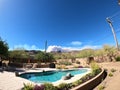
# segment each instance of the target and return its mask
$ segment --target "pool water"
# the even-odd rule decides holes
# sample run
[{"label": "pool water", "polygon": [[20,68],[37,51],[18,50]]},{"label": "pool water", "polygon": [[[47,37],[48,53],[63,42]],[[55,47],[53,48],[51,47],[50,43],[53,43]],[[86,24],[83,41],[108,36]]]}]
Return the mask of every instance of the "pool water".
[{"label": "pool water", "polygon": [[81,74],[87,72],[87,69],[75,69],[77,70],[72,70],[58,71],[49,71],[41,72],[27,73],[21,74],[20,77],[27,79],[36,83],[41,83],[50,82],[54,82],[59,80],[63,77],[61,76],[65,76],[68,72],[69,73],[74,76],[74,75]]}]

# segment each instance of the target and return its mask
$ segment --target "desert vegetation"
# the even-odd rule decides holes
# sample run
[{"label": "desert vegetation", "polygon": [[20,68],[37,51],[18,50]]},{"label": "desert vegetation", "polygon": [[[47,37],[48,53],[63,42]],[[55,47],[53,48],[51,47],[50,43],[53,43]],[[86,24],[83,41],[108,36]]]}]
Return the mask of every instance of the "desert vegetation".
[{"label": "desert vegetation", "polygon": [[95,57],[93,58],[98,62],[108,61],[112,62],[110,61],[115,61],[115,60],[119,61],[119,53],[115,47],[114,46],[106,45],[105,45],[101,48],[96,50],[90,49],[85,49],[80,51],[76,51],[65,53],[55,53],[54,55],[55,59],[68,59],[75,60],[77,58],[87,58],[93,56],[91,57]]},{"label": "desert vegetation", "polygon": [[43,51],[39,51],[33,50],[29,51],[22,48],[18,48],[14,50],[9,50],[8,51],[9,47],[6,41],[5,41],[1,39],[0,40],[0,58],[1,56],[2,60],[6,60],[5,59],[9,61],[9,63],[46,63],[55,62],[59,65],[58,68],[62,68],[60,67],[66,68],[66,66],[73,65],[75,67],[77,67],[82,64],[81,63],[78,59],[77,61],[78,57],[80,59],[86,59],[88,61],[87,59],[90,57],[93,57],[94,61],[99,62],[105,62],[120,61],[120,52],[113,46],[108,45],[104,45],[102,48],[94,50],[95,49],[86,49],[79,51],[63,52],[53,52],[47,53]]}]

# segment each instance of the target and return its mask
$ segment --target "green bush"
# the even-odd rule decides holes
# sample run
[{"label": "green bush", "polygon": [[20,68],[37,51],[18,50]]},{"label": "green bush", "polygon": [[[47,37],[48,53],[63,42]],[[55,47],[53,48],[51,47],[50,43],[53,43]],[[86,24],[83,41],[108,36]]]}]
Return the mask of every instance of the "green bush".
[{"label": "green bush", "polygon": [[92,62],[91,65],[92,70],[92,74],[95,75],[99,74],[101,71],[101,70],[98,64],[94,62]]},{"label": "green bush", "polygon": [[49,83],[45,83],[44,86],[45,86],[45,90],[56,90],[58,89],[54,86],[52,85],[54,84]]},{"label": "green bush", "polygon": [[111,71],[112,72],[116,72],[116,70],[112,68]]},{"label": "green bush", "polygon": [[115,61],[120,61],[120,56],[119,56],[115,58],[117,60]]},{"label": "green bush", "polygon": [[96,75],[92,72],[90,73],[89,74],[90,79],[91,78],[95,76]]},{"label": "green bush", "polygon": [[64,65],[72,65],[72,63],[67,61],[62,61],[60,62],[59,63],[59,64]]},{"label": "green bush", "polygon": [[83,80],[81,81],[84,82],[88,79],[86,78],[88,77],[84,76],[79,80]]},{"label": "green bush", "polygon": [[112,77],[114,75],[111,73],[109,73],[109,76]]},{"label": "green bush", "polygon": [[24,86],[23,90],[33,90],[34,86],[31,84],[30,83],[26,84],[24,82]]},{"label": "green bush", "polygon": [[82,80],[78,80],[72,83],[73,86],[77,86],[81,84],[82,82]]},{"label": "green bush", "polygon": [[102,86],[102,85],[98,87],[98,90],[104,90],[105,86]]},{"label": "green bush", "polygon": [[59,90],[68,90],[72,87],[71,84],[61,83],[58,87]]},{"label": "green bush", "polygon": [[90,74],[91,73],[85,75],[85,76],[88,81],[90,78]]}]

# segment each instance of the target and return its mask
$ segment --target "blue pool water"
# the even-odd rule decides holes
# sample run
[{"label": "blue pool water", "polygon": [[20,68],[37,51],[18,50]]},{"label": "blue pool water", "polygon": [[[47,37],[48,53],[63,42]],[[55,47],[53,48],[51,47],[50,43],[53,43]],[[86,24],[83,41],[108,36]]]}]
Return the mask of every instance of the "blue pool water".
[{"label": "blue pool water", "polygon": [[27,79],[36,83],[41,83],[50,82],[54,82],[59,80],[63,77],[61,76],[64,76],[68,73],[72,74],[70,75],[74,75],[81,74],[87,72],[87,69],[76,69],[78,70],[73,70],[59,71],[50,71],[42,72],[28,73],[21,74],[20,77]]}]

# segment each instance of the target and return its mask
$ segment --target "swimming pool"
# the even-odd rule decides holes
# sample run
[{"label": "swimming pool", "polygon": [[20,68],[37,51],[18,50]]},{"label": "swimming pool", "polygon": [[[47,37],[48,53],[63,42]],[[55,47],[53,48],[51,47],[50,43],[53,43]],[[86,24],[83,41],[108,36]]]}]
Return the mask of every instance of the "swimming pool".
[{"label": "swimming pool", "polygon": [[83,68],[84,69],[78,69],[70,70],[66,70],[62,71],[64,70],[54,71],[47,71],[41,72],[27,73],[21,74],[20,77],[27,79],[36,83],[40,83],[51,82],[55,82],[61,79],[63,75],[64,76],[68,73],[69,73],[74,76],[74,75],[86,73],[88,70]]}]

